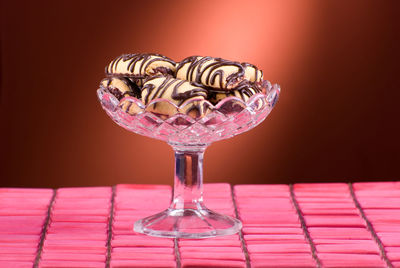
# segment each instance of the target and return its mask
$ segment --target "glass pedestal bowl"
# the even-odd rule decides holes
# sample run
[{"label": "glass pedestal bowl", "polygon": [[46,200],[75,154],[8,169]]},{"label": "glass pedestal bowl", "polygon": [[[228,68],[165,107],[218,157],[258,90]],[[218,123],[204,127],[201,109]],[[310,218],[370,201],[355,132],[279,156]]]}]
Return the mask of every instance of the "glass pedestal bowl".
[{"label": "glass pedestal bowl", "polygon": [[[234,234],[238,232],[242,226],[241,222],[237,219],[211,211],[203,204],[203,154],[208,145],[216,141],[229,138],[254,128],[266,118],[274,106],[280,93],[280,87],[276,84],[272,86],[269,82],[265,81],[265,93],[257,93],[246,101],[233,97],[224,98],[215,106],[206,100],[202,104],[205,112],[202,116],[194,117],[185,113],[192,103],[185,103],[179,107],[164,99],[156,99],[145,105],[139,100],[133,97],[126,97],[120,101],[103,88],[97,89],[97,95],[104,110],[117,124],[130,131],[146,136],[162,140],[171,145],[175,153],[175,167],[173,197],[169,208],[157,214],[139,220],[134,223],[134,230],[140,233],[160,237],[189,238],[203,238]],[[168,117],[150,112],[148,108],[155,104],[161,105],[169,105],[175,109],[174,113]],[[120,109],[122,101],[128,102],[137,108],[135,114],[130,114]]]}]

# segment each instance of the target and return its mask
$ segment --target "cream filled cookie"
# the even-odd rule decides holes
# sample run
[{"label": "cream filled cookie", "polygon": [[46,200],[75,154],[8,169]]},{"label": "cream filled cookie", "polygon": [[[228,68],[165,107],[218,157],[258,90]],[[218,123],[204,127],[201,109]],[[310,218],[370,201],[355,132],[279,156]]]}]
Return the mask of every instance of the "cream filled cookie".
[{"label": "cream filled cookie", "polygon": [[[169,116],[174,114],[180,111],[190,115],[193,117],[201,117],[206,113],[204,103],[207,97],[207,90],[203,87],[191,83],[187,81],[175,78],[171,76],[163,77],[165,76],[156,76],[148,79],[145,82],[142,89],[142,102],[146,105],[150,103],[151,101],[159,98],[167,100],[174,104],[173,106],[169,102],[163,101],[147,106],[146,110],[160,115]],[[177,109],[174,105],[179,106],[183,106],[182,110]],[[190,103],[187,105],[184,103]]]},{"label": "cream filled cookie", "polygon": [[136,102],[135,103],[132,99],[126,98],[122,100],[121,101],[118,106],[120,107],[122,111],[131,115],[135,115],[143,111],[143,109],[138,106]]},{"label": "cream filled cookie", "polygon": [[255,82],[259,83],[263,81],[263,72],[257,68],[257,67],[252,64],[248,63],[241,63],[245,70],[244,76],[247,81],[255,83],[253,82]]},{"label": "cream filled cookie", "polygon": [[[143,111],[143,107],[130,98],[123,98],[129,95],[141,100],[147,106],[146,110],[166,118],[177,113],[184,113],[196,118],[204,116],[211,111],[210,104],[216,105],[225,98],[234,96],[246,102],[254,95],[258,93],[266,93],[271,84],[263,80],[263,72],[253,65],[245,62],[241,63],[220,58],[196,56],[188,57],[178,64],[166,57],[158,54],[125,54],[113,60],[106,68],[106,73],[108,77],[101,82],[101,86],[114,95],[120,101],[119,108],[129,114],[134,115]],[[163,99],[168,101],[162,101],[148,105],[154,99]],[[257,101],[256,105],[262,107],[262,101]],[[240,107],[246,104],[238,102]]]},{"label": "cream filled cookie", "polygon": [[256,87],[250,85],[246,82],[242,82],[238,87],[230,91],[218,91],[210,90],[209,93],[209,99],[211,103],[215,105],[225,98],[230,97],[236,97],[240,99],[245,102],[247,102],[251,97],[252,96],[258,93],[261,93],[262,91]]},{"label": "cream filled cookie", "polygon": [[187,80],[193,82],[199,83],[205,86],[223,90],[228,90],[237,86],[244,78],[245,72],[244,67],[240,63],[226,60],[220,58],[193,56],[185,59],[177,65],[176,76],[178,79]]},{"label": "cream filled cookie", "polygon": [[160,74],[167,75],[174,75],[176,68],[176,63],[172,60],[162,55],[156,54],[126,54],[118,57],[111,62],[106,68],[106,74],[113,76],[121,76],[141,78],[145,78],[149,76]]},{"label": "cream filled cookie", "polygon": [[114,77],[110,78],[106,78],[101,81],[100,86],[107,90],[108,91],[112,94],[119,100],[123,98],[125,96],[132,96],[138,98],[140,98],[141,93],[139,87],[133,82],[128,78],[124,77]]}]

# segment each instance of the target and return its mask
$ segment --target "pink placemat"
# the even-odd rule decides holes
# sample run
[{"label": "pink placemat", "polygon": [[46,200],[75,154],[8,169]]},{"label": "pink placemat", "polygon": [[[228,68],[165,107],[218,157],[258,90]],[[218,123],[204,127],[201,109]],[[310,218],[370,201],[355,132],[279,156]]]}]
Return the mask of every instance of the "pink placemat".
[{"label": "pink placemat", "polygon": [[206,204],[210,209],[239,218],[243,223],[243,230],[236,235],[198,240],[154,238],[133,232],[133,224],[136,220],[168,208],[172,193],[171,187],[164,185],[119,185],[112,187],[88,187],[80,188],[40,189],[0,188],[0,267],[195,267],[400,267],[400,182],[346,183],[278,185],[253,185],[205,184],[204,197]]}]

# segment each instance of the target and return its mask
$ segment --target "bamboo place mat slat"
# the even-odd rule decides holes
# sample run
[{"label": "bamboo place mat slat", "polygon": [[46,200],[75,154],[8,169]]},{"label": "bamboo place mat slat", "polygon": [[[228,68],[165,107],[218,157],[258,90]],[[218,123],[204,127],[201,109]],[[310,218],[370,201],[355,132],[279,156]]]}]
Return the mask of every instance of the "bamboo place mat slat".
[{"label": "bamboo place mat slat", "polygon": [[172,194],[172,187],[164,185],[119,185],[112,187],[95,187],[46,189],[0,188],[0,267],[41,267],[46,268],[119,267],[240,267],[244,268],[257,267],[400,267],[400,182],[335,183],[280,185],[240,185],[232,186],[226,183],[204,184],[204,197],[206,205],[211,209],[241,219],[244,228],[236,235],[199,240],[154,238],[133,232],[133,221],[158,212],[168,207]]}]

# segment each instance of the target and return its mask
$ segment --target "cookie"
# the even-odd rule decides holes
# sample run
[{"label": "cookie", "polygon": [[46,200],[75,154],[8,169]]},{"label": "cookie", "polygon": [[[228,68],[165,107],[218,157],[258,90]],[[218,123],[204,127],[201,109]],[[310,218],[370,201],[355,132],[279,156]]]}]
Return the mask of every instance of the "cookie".
[{"label": "cookie", "polygon": [[222,90],[228,90],[235,87],[244,79],[245,69],[240,63],[226,60],[220,58],[193,56],[185,59],[177,65],[176,76],[178,79],[187,80],[193,82],[199,83],[205,86]]},{"label": "cookie", "polygon": [[118,57],[111,62],[106,68],[106,74],[110,76],[120,76],[140,78],[145,78],[149,76],[160,74],[167,75],[174,75],[176,68],[176,63],[172,60],[162,55],[156,54],[126,54]]},{"label": "cookie", "polygon": [[131,115],[135,115],[143,111],[143,109],[138,106],[133,100],[129,98],[122,99],[118,106],[122,111]]},{"label": "cookie", "polygon": [[[205,105],[205,101],[207,97],[207,90],[201,86],[195,85],[187,81],[175,78],[171,76],[163,77],[165,76],[154,76],[145,81],[142,90],[142,102],[146,105],[150,103],[153,100],[160,98],[170,101],[171,103],[164,101],[158,102],[151,105],[147,106],[146,110],[160,115],[167,116],[175,114],[179,111],[190,115],[193,117],[201,117],[205,115],[207,111],[204,110]],[[183,107],[183,109],[176,108],[174,105]],[[186,103],[190,103],[187,106]]]},{"label": "cookie", "polygon": [[263,81],[263,72],[256,67],[255,65],[248,63],[245,62],[240,64],[245,68],[244,79],[250,82],[255,82],[259,83]]},{"label": "cookie", "polygon": [[140,88],[133,82],[128,78],[124,77],[113,77],[111,78],[106,78],[101,81],[100,86],[101,87],[105,89],[112,94],[119,100],[120,100],[125,96],[132,96],[138,98],[140,98],[141,92],[140,93]]},{"label": "cookie", "polygon": [[232,90],[227,92],[228,91],[222,92],[224,91],[210,91],[209,94],[209,98],[211,103],[215,105],[223,99],[229,97],[236,97],[244,101],[245,103],[252,95],[262,92],[258,89],[253,87],[245,86],[247,87],[243,87]]},{"label": "cookie", "polygon": [[[101,86],[114,95],[120,101],[119,108],[129,114],[134,115],[143,111],[132,98],[124,98],[129,95],[141,100],[147,106],[146,110],[165,118],[178,113],[185,113],[195,118],[202,117],[212,111],[210,105],[215,105],[225,98],[234,96],[244,101],[236,103],[240,106],[246,106],[246,102],[256,93],[266,93],[268,86],[267,81],[263,81],[263,72],[254,65],[246,62],[241,63],[220,58],[196,56],[189,57],[177,64],[172,60],[160,54],[125,54],[113,60],[106,68],[106,73],[108,77],[101,82]],[[162,99],[166,100],[148,105],[154,99]],[[257,101],[256,105],[262,107],[262,101]]]}]

